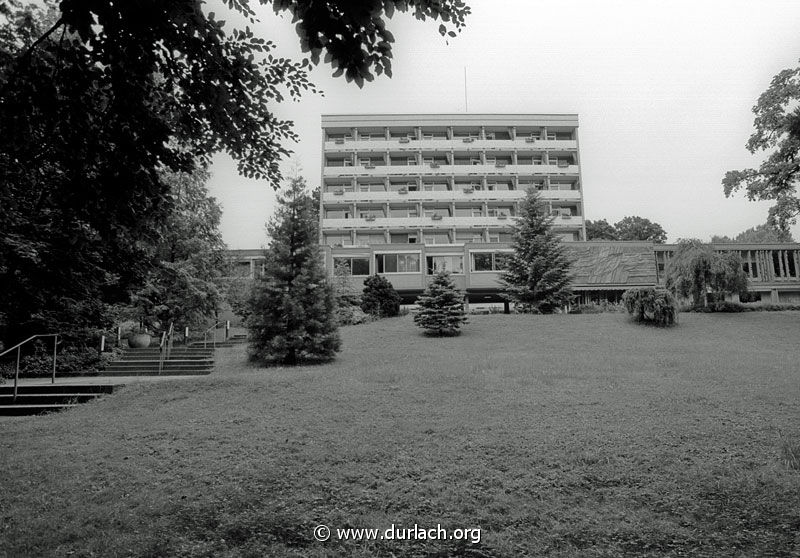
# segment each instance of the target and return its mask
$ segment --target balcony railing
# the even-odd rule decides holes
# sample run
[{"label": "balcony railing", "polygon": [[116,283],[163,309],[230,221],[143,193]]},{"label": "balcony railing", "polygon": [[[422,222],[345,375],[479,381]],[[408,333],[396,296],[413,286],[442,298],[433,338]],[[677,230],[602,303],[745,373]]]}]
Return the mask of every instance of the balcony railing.
[{"label": "balcony railing", "polygon": [[[343,192],[337,191],[323,193],[323,204],[340,204],[356,202],[405,202],[434,200],[439,201],[457,201],[510,200],[519,200],[525,197],[526,193],[524,188],[520,186],[520,190],[474,190],[469,188],[444,191],[411,191],[405,190],[401,192]],[[578,190],[541,190],[540,194],[543,199],[550,200],[579,201],[582,193]]]},{"label": "balcony railing", "polygon": [[[434,227],[438,229],[482,227],[504,227],[510,225],[517,217],[509,217],[504,221],[495,216],[467,217],[457,217],[441,216],[433,226],[431,217],[398,217],[378,218],[371,221],[364,218],[348,219],[322,219],[322,231],[361,229],[390,228],[395,229],[424,229]],[[573,228],[582,226],[583,220],[581,216],[571,216],[567,217],[558,217],[553,220],[553,225],[557,227],[568,227]]]},{"label": "balcony railing", "polygon": [[564,140],[546,139],[533,139],[523,136],[518,136],[516,140],[508,139],[497,139],[499,140],[460,137],[452,139],[442,138],[419,139],[401,138],[365,140],[338,140],[326,141],[324,145],[325,151],[351,151],[356,150],[378,152],[395,149],[402,151],[425,149],[438,150],[480,150],[488,147],[495,148],[516,149],[525,148],[564,150],[577,150],[577,141],[573,139]]},{"label": "balcony railing", "polygon": [[510,165],[485,164],[477,165],[459,165],[441,164],[435,168],[430,165],[395,165],[372,167],[357,166],[353,167],[342,167],[326,166],[323,173],[323,177],[380,176],[446,176],[450,175],[463,176],[478,175],[495,176],[524,175],[578,175],[578,165],[570,164],[566,165],[556,164]]}]

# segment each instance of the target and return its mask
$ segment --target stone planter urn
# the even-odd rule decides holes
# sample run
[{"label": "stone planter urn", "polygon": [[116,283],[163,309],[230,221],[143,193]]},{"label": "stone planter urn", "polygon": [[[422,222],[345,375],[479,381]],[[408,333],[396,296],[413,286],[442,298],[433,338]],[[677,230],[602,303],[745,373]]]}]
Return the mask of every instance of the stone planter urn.
[{"label": "stone planter urn", "polygon": [[129,335],[128,340],[129,347],[134,348],[146,348],[150,345],[152,338],[150,334],[144,333],[133,333]]}]

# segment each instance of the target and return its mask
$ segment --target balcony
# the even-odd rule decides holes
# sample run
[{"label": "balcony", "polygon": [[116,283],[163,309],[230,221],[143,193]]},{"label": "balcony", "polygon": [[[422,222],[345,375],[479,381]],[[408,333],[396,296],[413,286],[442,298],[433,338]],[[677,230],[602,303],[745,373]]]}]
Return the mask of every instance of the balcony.
[{"label": "balcony", "polygon": [[[400,217],[390,218],[380,217],[370,220],[365,218],[351,219],[323,219],[322,226],[323,231],[371,229],[406,229],[413,230],[424,229],[483,228],[487,227],[491,228],[506,227],[511,225],[517,217],[509,217],[500,220],[497,216],[477,217],[454,217],[442,216],[440,220],[434,220],[430,217]],[[577,228],[582,225],[583,220],[581,216],[555,217],[552,224],[559,228],[564,227]]]},{"label": "balcony", "polygon": [[412,139],[405,141],[401,138],[364,140],[328,141],[324,142],[324,151],[329,152],[347,152],[355,150],[370,152],[384,152],[388,150],[408,151],[427,150],[495,150],[532,149],[530,148],[549,150],[577,150],[577,140],[544,140],[536,139],[531,142],[525,137],[520,136],[515,140],[488,140],[474,139],[469,142],[464,142],[466,138],[446,139],[424,139],[420,140]]},{"label": "balcony", "polygon": [[[397,192],[343,192],[339,194],[332,192],[323,193],[323,204],[340,204],[358,202],[390,202],[449,201],[465,201],[518,200],[524,198],[526,194],[524,190],[475,190],[471,193],[466,193],[461,188],[451,191],[410,191],[405,194]],[[542,199],[549,200],[580,201],[582,193],[578,190],[544,190],[540,192]]]},{"label": "balcony", "polygon": [[388,176],[392,177],[409,176],[501,176],[522,175],[526,176],[543,175],[554,175],[577,176],[579,171],[578,165],[559,165],[555,164],[543,165],[507,165],[499,167],[495,164],[463,165],[453,165],[443,164],[433,169],[429,163],[422,165],[404,165],[378,166],[324,167],[323,177],[333,178],[340,177],[363,177]]}]

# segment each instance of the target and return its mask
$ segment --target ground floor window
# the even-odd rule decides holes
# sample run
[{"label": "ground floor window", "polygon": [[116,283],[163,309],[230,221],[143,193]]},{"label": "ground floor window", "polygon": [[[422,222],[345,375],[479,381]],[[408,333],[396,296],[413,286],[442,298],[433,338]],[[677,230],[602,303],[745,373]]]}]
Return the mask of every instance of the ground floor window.
[{"label": "ground floor window", "polygon": [[460,274],[464,274],[463,256],[427,256],[426,259],[427,274],[432,275],[442,271],[447,271],[451,273]]},{"label": "ground floor window", "polygon": [[416,272],[420,272],[420,258],[419,254],[375,254],[377,273],[393,273]]},{"label": "ground floor window", "polygon": [[507,265],[507,260],[510,255],[509,253],[491,252],[472,252],[472,271],[501,271],[506,269]]},{"label": "ground floor window", "polygon": [[369,259],[365,257],[333,257],[334,265],[334,269],[338,269],[340,266],[344,266],[352,276],[365,276],[369,275]]}]

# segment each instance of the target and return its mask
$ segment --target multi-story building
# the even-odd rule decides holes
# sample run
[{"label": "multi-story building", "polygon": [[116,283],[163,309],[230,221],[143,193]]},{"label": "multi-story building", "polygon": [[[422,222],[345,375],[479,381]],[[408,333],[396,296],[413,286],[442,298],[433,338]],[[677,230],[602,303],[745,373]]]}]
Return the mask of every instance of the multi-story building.
[{"label": "multi-story building", "polygon": [[326,115],[322,116],[323,152],[320,205],[321,243],[326,246],[331,266],[338,260],[348,262],[355,278],[375,273],[385,274],[400,291],[412,295],[425,287],[424,277],[441,268],[449,269],[466,290],[496,290],[496,280],[480,281],[482,272],[496,272],[500,258],[511,240],[510,225],[528,188],[536,188],[547,202],[557,231],[566,242],[584,240],[585,231],[579,155],[577,115],[412,114],[408,115]]}]

